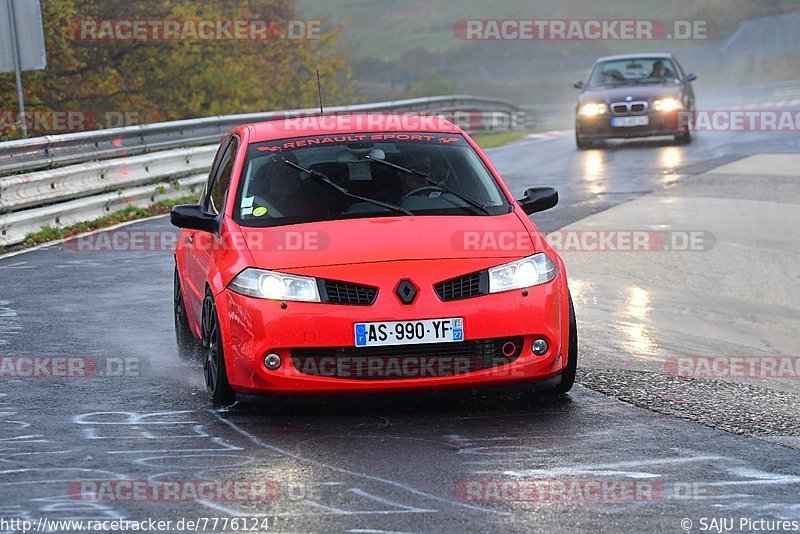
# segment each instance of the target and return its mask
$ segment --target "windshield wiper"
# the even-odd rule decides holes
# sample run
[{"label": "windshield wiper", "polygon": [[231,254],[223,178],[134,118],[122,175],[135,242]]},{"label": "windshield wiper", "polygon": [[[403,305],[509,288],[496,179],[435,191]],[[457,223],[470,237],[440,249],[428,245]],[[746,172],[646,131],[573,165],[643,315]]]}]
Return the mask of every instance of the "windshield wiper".
[{"label": "windshield wiper", "polygon": [[420,177],[432,185],[460,199],[469,205],[487,215],[493,214],[483,205],[478,202],[463,195],[435,180],[431,176],[416,169],[407,168],[388,161],[376,158],[366,155],[365,158],[370,160],[390,167],[405,173]]},{"label": "windshield wiper", "polygon": [[367,197],[360,196],[353,193],[335,183],[323,173],[315,170],[305,168],[284,158],[281,158],[285,164],[296,169],[307,173],[322,183],[338,192],[344,196],[376,205],[392,211],[400,212],[406,215],[413,216],[412,212],[400,206]]}]

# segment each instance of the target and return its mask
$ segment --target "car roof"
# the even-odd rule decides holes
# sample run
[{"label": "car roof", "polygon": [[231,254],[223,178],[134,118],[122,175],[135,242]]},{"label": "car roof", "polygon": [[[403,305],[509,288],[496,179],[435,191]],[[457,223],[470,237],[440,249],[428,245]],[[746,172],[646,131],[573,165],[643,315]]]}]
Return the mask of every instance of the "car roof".
[{"label": "car roof", "polygon": [[632,54],[623,54],[606,56],[598,58],[595,63],[603,61],[617,60],[626,59],[640,59],[649,58],[670,59],[674,59],[674,56],[670,53],[636,53]]},{"label": "car roof", "polygon": [[368,133],[395,132],[462,133],[462,130],[451,122],[435,115],[401,114],[371,113],[367,114],[344,114],[316,116],[289,117],[246,125],[250,134],[250,142],[259,142],[305,136]]}]

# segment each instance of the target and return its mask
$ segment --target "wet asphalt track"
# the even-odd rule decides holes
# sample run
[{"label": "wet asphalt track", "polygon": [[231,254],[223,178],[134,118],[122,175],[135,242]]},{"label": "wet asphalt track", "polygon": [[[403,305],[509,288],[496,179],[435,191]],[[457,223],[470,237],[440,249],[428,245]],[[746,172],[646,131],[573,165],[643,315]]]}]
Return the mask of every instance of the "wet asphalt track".
[{"label": "wet asphalt track", "polygon": [[[738,436],[632,406],[577,385],[567,399],[532,403],[508,396],[403,397],[306,401],[239,407],[220,412],[208,409],[199,363],[179,361],[174,345],[171,303],[172,254],[79,252],[55,246],[0,260],[0,355],[84,355],[99,359],[101,370],[130,358],[138,367],[129,369],[134,376],[0,381],[0,517],[169,519],[242,516],[268,518],[271,531],[429,532],[448,531],[657,531],[681,532],[681,520],[689,517],[697,528],[703,516],[764,519],[800,519],[800,458],[796,449]],[[561,193],[561,205],[536,219],[542,229],[553,229],[739,157],[760,152],[796,152],[800,144],[796,135],[704,134],[687,148],[656,141],[616,144],[602,151],[577,152],[569,135],[543,141],[521,142],[489,153],[515,193],[530,185],[555,185]],[[232,502],[79,502],[66,496],[71,481],[129,478],[139,480],[275,480],[282,494],[271,504]],[[469,481],[514,479],[644,481],[655,491],[638,502],[478,502],[465,500],[457,490]],[[136,229],[169,229],[163,218],[135,224]]]}]

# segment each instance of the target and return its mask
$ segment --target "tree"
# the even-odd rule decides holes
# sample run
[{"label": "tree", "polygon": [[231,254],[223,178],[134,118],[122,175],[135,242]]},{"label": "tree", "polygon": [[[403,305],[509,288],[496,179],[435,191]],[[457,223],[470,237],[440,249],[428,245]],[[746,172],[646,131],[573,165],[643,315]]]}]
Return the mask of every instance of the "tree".
[{"label": "tree", "polygon": [[[42,0],[48,63],[47,70],[23,74],[27,107],[31,110],[80,111],[97,118],[101,126],[109,112],[126,114],[145,122],[315,106],[317,91],[315,70],[319,68],[328,104],[343,103],[350,94],[350,71],[346,56],[336,51],[340,28],[312,33],[311,38],[280,38],[279,31],[268,33],[274,38],[250,40],[194,40],[190,39],[148,40],[119,40],[103,38],[102,23],[112,21],[185,21],[188,27],[197,27],[198,21],[243,21],[264,20],[284,33],[291,21],[301,21],[294,0],[252,0],[234,3],[217,0],[139,0],[111,2],[107,0]],[[0,109],[16,109],[13,75],[0,75]],[[96,24],[97,32],[80,32],[82,22]],[[294,22],[295,29],[305,22]]]}]

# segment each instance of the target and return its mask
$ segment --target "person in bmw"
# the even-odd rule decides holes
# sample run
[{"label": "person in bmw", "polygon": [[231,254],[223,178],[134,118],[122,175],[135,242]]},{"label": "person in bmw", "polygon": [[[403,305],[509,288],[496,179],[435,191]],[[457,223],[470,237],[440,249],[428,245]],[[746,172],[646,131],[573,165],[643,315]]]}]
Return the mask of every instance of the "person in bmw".
[{"label": "person in bmw", "polygon": [[650,77],[657,78],[665,79],[669,78],[674,80],[675,77],[673,72],[664,66],[663,62],[659,60],[653,64],[653,69],[651,72]]},{"label": "person in bmw", "polygon": [[575,82],[575,88],[581,89],[576,108],[575,128],[576,144],[579,149],[588,148],[607,139],[658,136],[672,136],[677,144],[687,144],[691,142],[691,119],[695,110],[695,98],[692,83],[697,77],[693,74],[686,74],[676,58],[670,54],[637,54],[602,57],[596,61],[586,81]]}]

